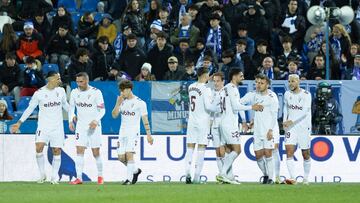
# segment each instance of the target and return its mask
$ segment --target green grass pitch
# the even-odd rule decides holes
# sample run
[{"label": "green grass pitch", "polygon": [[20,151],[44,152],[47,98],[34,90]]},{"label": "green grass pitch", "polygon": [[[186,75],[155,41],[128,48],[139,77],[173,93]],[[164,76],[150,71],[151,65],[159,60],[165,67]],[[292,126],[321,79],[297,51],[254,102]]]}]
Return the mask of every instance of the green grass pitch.
[{"label": "green grass pitch", "polygon": [[221,185],[214,183],[210,183],[198,185],[186,185],[183,183],[139,183],[135,185],[122,186],[120,183],[106,183],[100,186],[94,183],[86,183],[82,185],[69,185],[65,182],[58,185],[51,185],[48,183],[41,184],[26,182],[4,182],[0,184],[0,203],[34,202],[38,203],[45,202],[55,202],[62,203],[67,202],[86,203],[97,202],[95,203],[116,202],[122,203],[127,202],[154,202],[158,203],[167,202],[182,202],[186,203],[195,202],[220,202],[224,203],[235,202],[239,202],[243,203],[250,202],[262,202],[266,203],[275,202],[288,202],[292,203],[297,202],[308,203],[313,202],[319,203],[324,202],[328,203],[335,202],[353,203],[360,202],[360,183],[333,183],[311,184],[307,186],[299,184],[297,185],[262,185],[255,183],[243,183],[240,185]]}]

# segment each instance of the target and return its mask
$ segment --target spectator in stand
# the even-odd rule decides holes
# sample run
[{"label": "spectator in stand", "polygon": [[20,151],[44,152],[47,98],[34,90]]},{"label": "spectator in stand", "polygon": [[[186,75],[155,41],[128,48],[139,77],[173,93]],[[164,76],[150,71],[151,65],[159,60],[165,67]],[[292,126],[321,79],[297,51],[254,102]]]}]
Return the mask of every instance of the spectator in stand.
[{"label": "spectator in stand", "polygon": [[188,8],[188,13],[190,14],[191,18],[191,24],[197,27],[200,31],[200,37],[206,37],[207,27],[207,22],[205,22],[201,19],[201,15],[199,13],[199,8],[194,4]]},{"label": "spectator in stand", "polygon": [[105,36],[100,36],[102,37],[98,38],[94,44],[94,49],[91,58],[93,62],[93,68],[92,66],[93,76],[94,80],[99,80],[103,81],[108,79],[111,70],[114,69],[118,70],[112,66],[115,60],[115,52],[112,45],[110,44],[109,39]]},{"label": "spectator in stand", "polygon": [[[307,56],[309,60],[309,61],[313,61],[314,57],[317,55],[321,48],[321,45],[323,41],[325,36],[324,37],[325,30],[322,29],[326,27],[322,27],[313,25],[307,31],[307,35],[305,36],[305,41],[307,49]],[[311,35],[307,38],[306,36],[309,35]]]},{"label": "spectator in stand", "polygon": [[201,13],[201,18],[203,22],[209,22],[211,19],[212,14],[213,16],[213,12],[217,5],[218,7],[219,5],[219,3],[217,1],[213,0],[206,0],[201,6],[199,10],[200,15]]},{"label": "spectator in stand", "polygon": [[279,73],[274,71],[274,61],[272,57],[265,57],[262,63],[262,65],[259,70],[259,73],[265,74],[269,79],[274,80],[278,80],[280,76]]},{"label": "spectator in stand", "polygon": [[41,64],[39,60],[37,60],[31,56],[28,56],[25,61],[26,67],[23,73],[23,82],[22,87],[20,92],[20,96],[32,96],[36,90],[40,88],[45,85],[45,79],[41,70]]},{"label": "spectator in stand", "polygon": [[142,8],[139,7],[139,1],[137,0],[131,0],[129,2],[123,17],[123,24],[125,24],[131,27],[132,31],[138,38],[138,46],[143,47],[144,47],[145,41],[146,22]]},{"label": "spectator in stand", "polygon": [[238,69],[240,69],[243,73],[244,71],[244,67],[240,60],[238,60],[237,56],[236,58],[234,52],[231,50],[225,50],[223,53],[222,58],[223,64],[220,70],[220,71],[224,73],[225,79],[225,81],[229,82],[229,78],[228,77],[231,70],[235,68]]},{"label": "spectator in stand", "polygon": [[194,55],[190,48],[189,41],[189,40],[185,38],[181,38],[179,42],[179,51],[175,52],[175,56],[177,57],[178,61],[179,68],[184,69],[186,60],[187,61],[194,61]]},{"label": "spectator in stand", "polygon": [[[45,13],[47,13],[53,10],[52,4],[48,2],[46,1],[48,0],[22,0],[21,3],[21,7],[18,13],[18,15],[17,17],[21,19],[31,19],[33,18],[35,13],[39,11],[41,11]],[[19,2],[18,0],[17,2]]]},{"label": "spectator in stand", "polygon": [[93,73],[92,66],[93,68],[93,63],[91,59],[89,59],[89,52],[87,49],[83,48],[78,48],[74,57],[71,58],[71,62],[69,66],[68,65],[69,77],[70,81],[68,82],[75,81],[76,81],[76,74],[80,73],[81,72],[86,72],[89,76],[89,80],[92,81],[93,81]]},{"label": "spectator in stand", "polygon": [[168,70],[165,74],[163,78],[164,80],[177,81],[182,79],[185,73],[184,72],[184,71],[178,68],[178,61],[176,57],[174,56],[170,56],[168,60]]},{"label": "spectator in stand", "polygon": [[12,1],[10,0],[1,0],[0,7],[0,12],[4,13],[5,11],[7,15],[8,16],[13,19],[16,19],[17,18],[16,14],[17,15],[16,9]]},{"label": "spectator in stand", "polygon": [[346,69],[353,67],[354,65],[354,60],[356,55],[360,54],[360,46],[358,44],[354,43],[351,45],[350,52],[350,57],[347,57],[344,55],[341,56],[341,67],[340,65],[341,73],[341,79],[345,79],[347,78],[348,70]]},{"label": "spectator in stand", "polygon": [[48,45],[47,52],[50,57],[50,63],[59,65],[59,72],[62,78],[65,74],[65,66],[70,62],[70,58],[74,51],[75,50],[77,49],[75,37],[69,32],[69,28],[64,24],[65,25],[60,25],[57,32],[50,39]]},{"label": "spectator in stand", "polygon": [[349,76],[345,79],[358,80],[360,80],[360,54],[356,54],[358,55],[355,55],[354,59],[354,63],[353,67],[347,69],[348,73],[347,76]]},{"label": "spectator in stand", "polygon": [[269,29],[267,22],[264,16],[262,15],[260,10],[261,8],[260,6],[254,3],[249,3],[248,5],[248,9],[244,12],[243,17],[241,20],[246,24],[247,30],[247,36],[251,38],[256,41],[260,39],[264,39],[268,42],[270,40],[270,36]]},{"label": "spectator in stand", "polygon": [[21,80],[20,82],[21,77],[21,71],[17,63],[16,62],[16,57],[14,53],[8,52],[5,57],[5,61],[3,65],[0,69],[0,80],[1,94],[4,96],[10,96],[8,95],[14,96],[16,103],[19,101],[20,95]]},{"label": "spectator in stand", "polygon": [[281,75],[285,72],[287,71],[287,65],[289,60],[293,60],[297,61],[298,65],[298,69],[301,71],[304,71],[302,65],[301,61],[301,57],[298,53],[296,49],[292,49],[292,38],[289,36],[285,36],[284,38],[283,36],[282,43],[283,53],[277,57],[277,63],[276,67],[274,71],[279,73]]},{"label": "spectator in stand", "polygon": [[99,27],[97,35],[97,39],[98,39],[102,36],[104,36],[108,37],[109,43],[112,45],[117,35],[117,29],[115,25],[115,24],[112,23],[113,19],[109,14],[104,14],[102,19],[101,20],[99,24]]},{"label": "spectator in stand", "polygon": [[51,26],[47,18],[46,14],[42,12],[37,12],[39,13],[36,13],[34,18],[33,21],[34,25],[34,29],[38,31],[37,32],[41,34],[45,43],[47,43],[50,38],[52,35],[51,30]]},{"label": "spectator in stand", "polygon": [[239,39],[236,44],[236,57],[239,62],[243,65],[244,69],[244,78],[247,80],[253,80],[255,79],[255,75],[257,71],[249,55],[246,51],[247,45],[247,41],[243,39]]},{"label": "spectator in stand", "polygon": [[151,68],[152,68],[151,64],[147,63],[144,63],[141,68],[141,71],[135,78],[136,81],[155,81],[156,79],[154,74],[151,74]]},{"label": "spectator in stand", "polygon": [[267,23],[269,30],[270,31],[272,32],[274,28],[276,28],[280,23],[279,21],[281,17],[281,9],[280,0],[256,0],[256,3],[262,7],[262,8],[265,12],[264,16],[267,21]]},{"label": "spectator in stand", "polygon": [[2,38],[0,42],[0,61],[4,61],[5,57],[6,54],[10,52],[15,52],[16,50],[17,40],[17,36],[13,29],[11,25],[11,24],[6,23],[3,27],[3,29]]},{"label": "spectator in stand", "polygon": [[162,28],[161,21],[159,20],[155,20],[151,23],[150,28],[150,38],[146,41],[149,41],[146,43],[147,47],[147,51],[148,51],[153,48],[156,44],[157,33],[162,32]]},{"label": "spectator in stand", "polygon": [[251,38],[248,36],[248,32],[247,25],[243,23],[241,25],[240,23],[237,29],[237,36],[234,40],[234,44],[233,42],[234,45],[236,41],[237,43],[239,39],[240,41],[241,39],[246,41],[246,51],[248,55],[252,58],[255,52],[255,41]]},{"label": "spectator in stand", "polygon": [[[91,48],[97,37],[98,29],[99,28],[98,23],[95,22],[94,17],[90,12],[85,12],[78,22],[78,35],[80,39],[80,42],[79,47],[86,47]],[[81,44],[82,41],[85,44]]]},{"label": "spectator in stand", "polygon": [[154,74],[157,80],[163,80],[164,75],[167,70],[167,61],[169,57],[173,55],[173,46],[167,43],[167,35],[163,32],[161,32],[157,34],[156,45],[149,51],[148,55],[147,60],[152,66],[152,71]]},{"label": "spectator in stand", "polygon": [[146,24],[149,25],[153,22],[153,21],[158,19],[158,15],[161,8],[161,4],[160,0],[151,0],[150,3],[150,7],[148,12],[146,13],[145,14]]},{"label": "spectator in stand", "polygon": [[[9,114],[8,109],[7,102],[5,100],[1,99],[0,100],[0,119],[1,121],[6,120],[11,120],[14,118]],[[2,133],[4,133],[3,131]]]},{"label": "spectator in stand", "polygon": [[272,56],[268,51],[268,42],[265,40],[259,39],[256,45],[256,51],[252,59],[254,67],[258,70],[262,64],[263,61],[265,57],[272,57]]},{"label": "spectator in stand", "polygon": [[[335,80],[337,80],[341,78],[341,74],[340,65],[339,61],[335,56],[332,46],[329,46],[329,59],[330,75],[330,79]],[[326,44],[324,40],[321,45],[321,50],[320,48],[319,54],[323,55],[325,61],[326,51]],[[315,61],[314,59],[311,65],[313,66],[315,65],[314,62]]]},{"label": "spectator in stand", "polygon": [[179,44],[180,39],[187,39],[189,42],[190,47],[193,48],[195,47],[197,40],[200,34],[200,30],[195,26],[191,24],[191,17],[189,13],[184,13],[180,18],[180,23],[179,25],[172,34],[170,38],[171,43],[175,46],[178,46]]},{"label": "spectator in stand", "polygon": [[314,58],[314,62],[308,73],[306,77],[309,80],[325,80],[326,78],[325,58],[323,55],[319,54]]},{"label": "spectator in stand", "polygon": [[213,59],[211,55],[209,55],[205,54],[203,58],[202,64],[200,66],[196,66],[196,70],[197,69],[202,66],[205,68],[207,68],[209,70],[209,74],[210,76],[216,72],[218,72],[218,67],[213,63]]},{"label": "spectator in stand", "polygon": [[172,24],[171,23],[169,19],[169,11],[167,7],[161,7],[161,9],[159,11],[159,19],[161,22],[162,31],[167,34],[167,36],[171,37],[170,36],[170,30],[173,29],[174,25]]},{"label": "spectator in stand", "polygon": [[224,14],[226,21],[230,23],[232,32],[231,33],[232,39],[234,39],[236,38],[238,34],[238,30],[236,30],[239,24],[239,20],[244,12],[247,10],[247,5],[245,1],[235,0],[231,0],[229,3],[224,6]]},{"label": "spectator in stand", "polygon": [[185,74],[184,74],[182,79],[180,80],[185,81],[196,81],[197,79],[197,75],[195,71],[195,66],[193,61],[186,61],[185,64]]},{"label": "spectator in stand", "polygon": [[169,19],[172,25],[178,27],[180,23],[180,18],[183,14],[187,12],[189,5],[189,0],[174,0],[174,2],[176,2],[172,9],[170,14]]},{"label": "spectator in stand", "polygon": [[74,35],[75,34],[74,29],[74,24],[73,24],[71,15],[67,10],[65,7],[60,5],[57,10],[57,13],[54,17],[52,21],[51,31],[51,35],[55,34],[57,32],[60,25],[67,25],[67,26],[69,29],[70,33]]},{"label": "spectator in stand", "polygon": [[338,59],[338,61],[341,57],[341,55],[345,55],[346,57],[350,57],[350,53],[351,39],[348,33],[343,25],[339,24],[335,24],[332,29],[332,33],[329,40],[330,40],[336,59]]},{"label": "spectator in stand", "polygon": [[40,35],[34,31],[34,26],[32,22],[30,21],[26,21],[28,22],[25,22],[23,27],[24,29],[24,33],[19,36],[18,42],[17,49],[16,53],[19,60],[19,61],[24,62],[26,61],[26,58],[30,56],[43,62],[45,59],[43,51],[43,40],[41,36],[42,35]]},{"label": "spectator in stand", "polygon": [[281,28],[280,36],[282,37],[285,36],[289,35],[293,40],[294,49],[295,47],[299,52],[302,51],[302,48],[306,31],[306,22],[305,18],[298,10],[298,1],[300,0],[289,0],[288,3],[288,7],[286,12],[281,18],[280,22],[282,23],[280,28]]},{"label": "spectator in stand", "polygon": [[288,70],[282,73],[279,78],[281,80],[288,80],[289,76],[289,75],[294,74],[298,75],[300,78],[300,79],[304,80],[306,79],[302,74],[300,70],[298,70],[298,62],[295,60],[290,59],[289,61],[288,59],[287,66]]},{"label": "spectator in stand", "polygon": [[[135,34],[131,34],[127,36],[127,47],[122,52],[119,59],[114,65],[117,69],[124,72],[131,77],[132,80],[136,79],[135,78],[140,72],[142,66],[146,60],[146,56],[143,50],[137,46],[138,40],[138,39]],[[156,61],[156,56],[155,59]]]}]

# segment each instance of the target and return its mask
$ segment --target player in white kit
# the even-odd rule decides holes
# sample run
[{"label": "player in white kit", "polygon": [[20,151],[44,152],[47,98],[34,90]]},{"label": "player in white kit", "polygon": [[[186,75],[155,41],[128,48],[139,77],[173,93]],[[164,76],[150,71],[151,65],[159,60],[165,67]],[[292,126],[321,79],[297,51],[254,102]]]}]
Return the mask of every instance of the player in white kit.
[{"label": "player in white kit", "polygon": [[[103,169],[102,159],[100,155],[101,139],[102,131],[101,124],[101,120],[105,113],[105,108],[102,94],[100,90],[89,85],[89,75],[85,72],[81,72],[76,75],[76,81],[78,88],[72,89],[69,102],[70,106],[68,114],[69,116],[69,128],[71,131],[75,131],[77,157],[75,162],[77,178],[69,183],[75,185],[82,184],[82,176],[84,165],[84,153],[86,148],[90,147],[96,162],[98,173],[98,177],[97,184],[103,184],[104,182],[102,173]],[[75,115],[75,107],[77,112]]]},{"label": "player in white kit", "polygon": [[60,87],[61,83],[60,74],[52,71],[47,74],[47,84],[35,92],[30,101],[29,105],[22,115],[18,122],[13,125],[11,129],[12,134],[18,132],[21,125],[31,114],[37,106],[39,107],[38,120],[38,124],[35,137],[36,155],[36,159],[40,174],[40,179],[36,182],[40,183],[44,183],[46,179],[43,150],[45,145],[49,143],[53,153],[52,172],[50,183],[53,184],[58,184],[59,177],[58,173],[61,163],[61,148],[63,147],[64,143],[63,113],[62,109],[68,111],[69,106],[66,100],[66,95],[64,89]]},{"label": "player in white kit", "polygon": [[[185,157],[185,168],[186,182],[187,184],[194,183],[200,183],[200,174],[202,170],[204,159],[205,149],[208,144],[208,136],[210,132],[210,112],[220,112],[219,100],[211,103],[212,97],[211,93],[211,89],[206,86],[206,84],[209,78],[209,70],[204,67],[200,67],[197,71],[198,80],[194,83],[189,86],[188,90],[190,103],[189,108],[189,117],[188,122],[186,139],[187,145],[187,149]],[[191,181],[191,166],[193,153],[196,143],[197,145],[197,159],[195,165],[195,172],[193,181]]]},{"label": "player in white kit", "polygon": [[121,184],[126,185],[134,184],[136,183],[141,172],[142,172],[140,168],[135,167],[134,156],[139,136],[140,136],[140,118],[142,121],[146,132],[148,144],[153,144],[153,139],[151,135],[150,125],[148,119],[148,115],[146,103],[132,93],[133,86],[132,82],[128,80],[124,80],[119,84],[120,95],[117,99],[115,106],[112,111],[112,117],[117,118],[120,112],[121,116],[121,124],[119,132],[118,147],[117,151],[119,161],[123,163],[127,168],[127,179]]},{"label": "player in white kit", "polygon": [[227,183],[238,183],[232,180],[231,181],[232,177],[228,177],[227,172],[232,166],[233,163],[238,156],[241,152],[241,145],[240,134],[238,124],[238,111],[250,110],[252,109],[257,111],[263,108],[261,105],[255,104],[251,106],[245,106],[240,103],[240,97],[239,93],[238,86],[244,78],[244,76],[240,69],[235,68],[230,70],[229,76],[230,82],[222,90],[220,94],[221,96],[221,119],[219,127],[220,127],[220,132],[224,139],[223,139],[225,143],[230,150],[230,153],[224,158],[222,170],[220,174],[216,179],[219,181]]},{"label": "player in white kit", "polygon": [[256,86],[256,91],[250,92],[240,99],[241,103],[246,104],[260,104],[264,107],[262,111],[256,111],[254,115],[254,136],[253,146],[258,166],[264,175],[262,184],[273,184],[274,168],[273,157],[272,152],[275,146],[275,139],[279,139],[279,128],[277,119],[279,106],[279,102],[276,94],[268,89],[271,82],[267,76],[263,74],[259,74],[255,76]]},{"label": "player in white kit", "polygon": [[302,150],[304,174],[303,184],[309,184],[308,179],[310,171],[311,166],[310,151],[310,144],[311,140],[310,136],[311,132],[311,94],[307,91],[299,87],[300,80],[298,75],[293,74],[289,76],[288,82],[290,90],[286,91],[284,97],[284,107],[283,124],[285,131],[285,144],[287,156],[287,160],[286,162],[290,177],[289,179],[285,180],[285,183],[290,184],[296,184],[295,168],[294,153],[297,144],[301,150]]}]

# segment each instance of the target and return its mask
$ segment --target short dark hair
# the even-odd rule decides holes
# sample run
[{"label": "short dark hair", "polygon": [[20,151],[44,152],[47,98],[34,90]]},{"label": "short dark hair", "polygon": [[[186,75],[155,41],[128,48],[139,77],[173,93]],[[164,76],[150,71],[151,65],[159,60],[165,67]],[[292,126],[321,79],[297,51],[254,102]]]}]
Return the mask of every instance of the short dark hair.
[{"label": "short dark hair", "polygon": [[67,24],[63,23],[62,22],[59,26],[59,28],[62,28],[66,30],[69,30],[69,26]]},{"label": "short dark hair", "polygon": [[225,77],[223,72],[220,71],[215,73],[214,72],[213,76],[217,76],[220,77],[222,81],[223,81]]},{"label": "short dark hair", "polygon": [[80,56],[89,55],[89,51],[85,48],[79,48],[76,52],[75,56],[78,60]]},{"label": "short dark hair", "polygon": [[203,61],[208,61],[213,62],[213,60],[212,56],[208,55],[205,55],[203,59]]},{"label": "short dark hair", "polygon": [[137,36],[135,34],[131,33],[130,34],[126,36],[127,41],[128,40],[133,39],[137,39]]},{"label": "short dark hair", "polygon": [[80,72],[76,74],[76,77],[80,77],[89,78],[88,74],[85,72]]},{"label": "short dark hair", "polygon": [[209,73],[209,69],[204,67],[200,67],[199,69],[198,67],[197,73],[197,77],[199,77],[203,75],[204,74]]},{"label": "short dark hair", "polygon": [[263,46],[268,46],[268,42],[267,41],[263,39],[259,39],[256,44],[256,46],[262,45]]},{"label": "short dark hair", "polygon": [[233,58],[235,56],[234,52],[230,49],[226,50],[222,53],[222,58],[224,58],[228,57]]},{"label": "short dark hair", "polygon": [[238,75],[240,73],[242,73],[242,70],[238,68],[234,68],[230,70],[229,75],[229,80],[231,81],[233,78],[233,76]]},{"label": "short dark hair", "polygon": [[133,88],[133,83],[129,80],[124,80],[120,82],[119,87],[120,91],[122,91],[129,88],[132,90]]},{"label": "short dark hair", "polygon": [[46,76],[46,78],[48,78],[58,74],[58,72],[54,71],[49,71]]},{"label": "short dark hair", "polygon": [[284,36],[286,37],[283,37],[281,44],[282,42],[282,44],[285,43],[293,43],[293,39],[289,36]]},{"label": "short dark hair", "polygon": [[236,44],[243,45],[247,46],[247,41],[244,39],[240,39],[238,40],[237,40]]},{"label": "short dark hair", "polygon": [[16,55],[12,52],[7,52],[5,56],[5,59],[15,59],[16,61]]},{"label": "short dark hair", "polygon": [[25,61],[26,64],[31,64],[35,63],[35,58],[31,56],[28,56]]},{"label": "short dark hair", "polygon": [[99,42],[102,43],[109,43],[109,38],[106,36],[100,36],[97,40],[98,44]]},{"label": "short dark hair", "polygon": [[319,57],[323,58],[323,60],[325,60],[325,56],[322,54],[318,54],[313,58],[316,59],[314,58]]},{"label": "short dark hair", "polygon": [[268,76],[267,76],[264,74],[260,73],[256,75],[255,78],[256,79],[266,80],[269,86],[270,84],[271,86],[271,81]]},{"label": "short dark hair", "polygon": [[162,38],[167,39],[167,34],[166,33],[161,31],[162,32],[160,32],[156,34],[157,36],[157,38]]}]

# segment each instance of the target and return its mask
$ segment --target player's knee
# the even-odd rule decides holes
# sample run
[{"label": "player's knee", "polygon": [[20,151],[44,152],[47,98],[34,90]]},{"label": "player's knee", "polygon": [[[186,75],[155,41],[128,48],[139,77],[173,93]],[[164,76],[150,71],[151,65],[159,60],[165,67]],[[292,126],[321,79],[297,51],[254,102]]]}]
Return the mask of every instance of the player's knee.
[{"label": "player's knee", "polygon": [[118,159],[121,163],[122,162],[125,166],[127,163],[126,159],[125,154],[124,155],[120,155],[119,154]]},{"label": "player's knee", "polygon": [[302,155],[305,161],[306,160],[310,159],[310,152],[308,151],[304,151],[303,150]]},{"label": "player's knee", "polygon": [[52,150],[54,155],[60,155],[61,153],[61,148],[53,148]]}]

